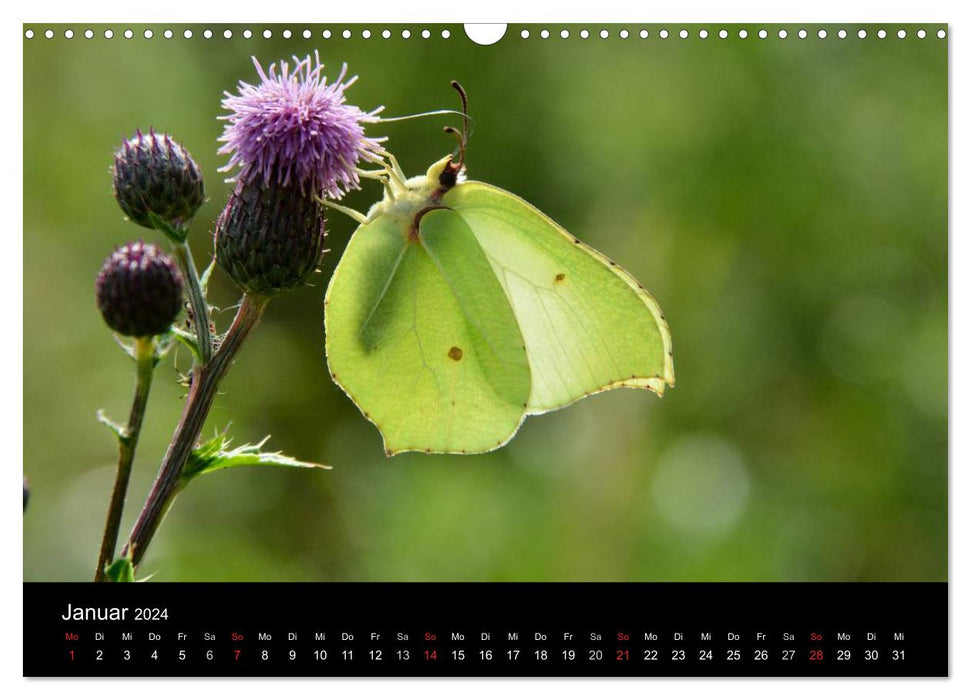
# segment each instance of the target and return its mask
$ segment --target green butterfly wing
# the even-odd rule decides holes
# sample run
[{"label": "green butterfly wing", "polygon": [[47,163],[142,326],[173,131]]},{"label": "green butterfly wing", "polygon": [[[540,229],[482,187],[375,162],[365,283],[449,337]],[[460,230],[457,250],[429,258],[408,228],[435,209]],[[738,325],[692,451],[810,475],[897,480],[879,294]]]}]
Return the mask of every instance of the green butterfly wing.
[{"label": "green butterfly wing", "polygon": [[518,322],[526,346],[532,382],[527,412],[540,413],[561,408],[587,395],[619,387],[647,388],[662,396],[666,385],[675,385],[670,331],[658,304],[629,273],[561,228],[536,208],[515,195],[481,182],[463,182],[444,195],[441,203],[453,210],[468,225],[489,261]]},{"label": "green butterfly wing", "polygon": [[425,176],[409,180],[405,189],[379,203],[353,236],[332,277],[325,300],[328,366],[334,379],[382,433],[388,454],[410,451],[470,453],[494,450],[512,438],[526,415],[555,410],[591,394],[619,387],[649,388],[660,395],[674,380],[670,333],[659,306],[633,277],[601,254],[580,242],[527,202],[503,190],[479,182],[464,182],[442,192],[438,173],[450,160],[444,158]]},{"label": "green butterfly wing", "polygon": [[326,351],[332,377],[382,433],[388,454],[412,450],[432,452],[481,452],[494,449],[512,438],[523,418],[530,392],[530,373],[523,339],[507,298],[476,238],[457,213],[442,209],[423,214],[419,231],[413,231],[399,218],[383,215],[357,228],[332,278],[325,301]]}]

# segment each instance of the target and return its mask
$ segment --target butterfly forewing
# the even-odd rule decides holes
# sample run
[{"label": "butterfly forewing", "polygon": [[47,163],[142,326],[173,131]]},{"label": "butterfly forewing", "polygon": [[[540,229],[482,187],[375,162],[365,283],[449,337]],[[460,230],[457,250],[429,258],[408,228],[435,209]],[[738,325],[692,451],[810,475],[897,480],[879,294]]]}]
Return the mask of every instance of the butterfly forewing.
[{"label": "butterfly forewing", "polygon": [[425,213],[417,237],[386,216],[357,228],[335,272],[327,294],[326,324],[328,361],[333,377],[384,436],[386,451],[481,452],[499,447],[515,433],[523,417],[530,392],[530,375],[523,339],[506,296],[475,237],[456,213],[442,210]]}]

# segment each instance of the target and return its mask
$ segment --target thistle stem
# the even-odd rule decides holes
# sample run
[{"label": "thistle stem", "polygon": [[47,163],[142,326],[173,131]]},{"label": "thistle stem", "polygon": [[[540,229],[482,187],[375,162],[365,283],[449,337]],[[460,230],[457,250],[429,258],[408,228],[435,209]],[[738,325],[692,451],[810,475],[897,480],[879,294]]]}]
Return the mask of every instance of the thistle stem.
[{"label": "thistle stem", "polygon": [[155,337],[143,337],[135,339],[134,354],[136,362],[136,386],[128,423],[123,434],[119,434],[119,459],[94,580],[100,582],[107,580],[104,569],[113,560],[133,462],[153,377],[156,360]]},{"label": "thistle stem", "polygon": [[269,299],[246,294],[242,299],[235,318],[218,349],[209,361],[194,368],[191,387],[182,416],[161,465],[152,489],[135,524],[122,554],[130,557],[134,565],[138,565],[170,505],[180,489],[182,471],[195,446],[218,391],[218,387],[244,343],[260,320]]},{"label": "thistle stem", "polygon": [[201,285],[196,267],[190,250],[186,242],[175,242],[174,249],[176,259],[184,277],[193,317],[193,323],[198,341],[198,345],[202,364],[205,365],[209,363],[212,357],[212,343],[208,307]]}]

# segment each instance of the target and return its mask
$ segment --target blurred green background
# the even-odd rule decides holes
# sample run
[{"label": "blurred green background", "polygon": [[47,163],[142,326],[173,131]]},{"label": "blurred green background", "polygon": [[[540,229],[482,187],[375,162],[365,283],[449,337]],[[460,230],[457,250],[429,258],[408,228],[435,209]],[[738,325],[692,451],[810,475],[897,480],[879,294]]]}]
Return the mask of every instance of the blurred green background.
[{"label": "blurred green background", "polygon": [[[82,37],[86,24],[24,41],[24,468],[33,492],[24,520],[25,580],[89,580],[95,561],[116,458],[115,439],[94,420],[99,406],[121,421],[128,413],[134,371],[94,309],[94,276],[114,244],[158,235],[126,222],[112,197],[109,171],[114,148],[138,127],[170,131],[193,153],[206,175],[210,198],[196,220],[191,241],[201,263],[211,256],[211,225],[229,194],[216,152],[222,92],[256,78],[250,54],[265,64],[317,49],[333,77],[345,60],[360,80],[347,94],[365,110],[384,104],[386,117],[457,106],[448,81],[458,78],[469,92],[475,127],[467,160],[470,176],[512,190],[630,270],[659,299],[673,331],[677,386],[662,398],[630,389],[595,396],[557,413],[530,418],[510,445],[486,456],[383,456],[380,435],[330,380],[324,360],[322,299],[326,283],[355,225],[343,215],[329,216],[328,252],[314,286],[276,300],[227,379],[204,436],[229,424],[237,443],[273,435],[268,447],[335,466],[332,472],[240,468],[203,477],[180,496],[140,570],[158,580],[714,580],[944,580],[947,576],[947,45],[929,25],[927,38],[887,36],[850,37],[795,37],[755,37],[760,26],[747,26],[749,38],[698,37],[659,39],[657,25],[601,40],[597,24],[588,39],[559,37],[561,26],[537,27],[511,26],[499,44],[483,48],[466,39],[459,25],[423,40],[420,27],[369,25],[372,38],[341,38],[343,27],[307,26],[272,26],[272,40],[223,26],[193,26],[194,37],[165,39],[158,24],[150,41],[115,24],[113,39]],[[143,501],[182,407],[176,371],[170,359],[160,365],[133,476],[123,535]],[[441,117],[374,126],[410,174],[418,174],[455,146]],[[237,300],[230,282],[216,273],[213,302],[228,308]],[[364,211],[381,193],[373,182],[343,202]],[[228,310],[216,318],[223,331],[232,316]]]}]

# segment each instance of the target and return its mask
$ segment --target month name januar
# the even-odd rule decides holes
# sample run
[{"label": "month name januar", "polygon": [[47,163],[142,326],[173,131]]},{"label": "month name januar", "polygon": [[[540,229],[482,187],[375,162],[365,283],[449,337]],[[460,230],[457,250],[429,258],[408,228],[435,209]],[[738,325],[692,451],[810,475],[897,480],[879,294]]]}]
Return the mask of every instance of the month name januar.
[{"label": "month name januar", "polygon": [[129,608],[125,607],[76,607],[68,603],[67,611],[61,616],[63,620],[84,621],[121,621],[126,620]]}]

